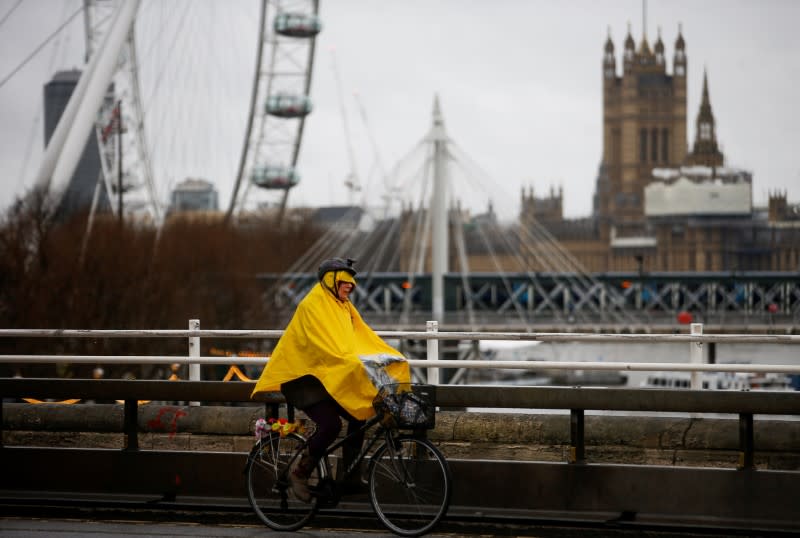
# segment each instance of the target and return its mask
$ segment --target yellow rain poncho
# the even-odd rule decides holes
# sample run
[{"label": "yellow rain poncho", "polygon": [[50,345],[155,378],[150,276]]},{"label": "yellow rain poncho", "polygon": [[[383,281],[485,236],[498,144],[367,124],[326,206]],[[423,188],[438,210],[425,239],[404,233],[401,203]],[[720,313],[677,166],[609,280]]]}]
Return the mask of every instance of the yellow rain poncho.
[{"label": "yellow rain poncho", "polygon": [[[389,383],[405,383],[410,381],[410,371],[405,358],[396,350],[384,342],[362,319],[356,308],[348,301],[340,301],[318,282],[300,303],[294,315],[274,350],[253,391],[253,395],[262,392],[279,391],[281,384],[309,374],[315,376],[335,400],[356,419],[365,420],[374,415],[372,402],[380,386]],[[355,282],[346,272],[337,272],[341,280]]]}]

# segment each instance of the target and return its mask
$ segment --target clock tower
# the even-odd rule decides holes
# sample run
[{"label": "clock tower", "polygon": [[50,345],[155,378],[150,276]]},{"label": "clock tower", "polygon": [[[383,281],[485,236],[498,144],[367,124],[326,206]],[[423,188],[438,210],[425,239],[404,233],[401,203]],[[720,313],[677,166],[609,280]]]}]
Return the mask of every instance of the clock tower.
[{"label": "clock tower", "polygon": [[715,129],[715,120],[713,115],[709,97],[707,73],[704,72],[702,99],[699,112],[696,121],[696,135],[693,147],[692,153],[687,156],[686,160],[686,164],[693,165],[700,165],[712,167],[718,167],[723,165],[724,161],[724,157],[718,147]]}]

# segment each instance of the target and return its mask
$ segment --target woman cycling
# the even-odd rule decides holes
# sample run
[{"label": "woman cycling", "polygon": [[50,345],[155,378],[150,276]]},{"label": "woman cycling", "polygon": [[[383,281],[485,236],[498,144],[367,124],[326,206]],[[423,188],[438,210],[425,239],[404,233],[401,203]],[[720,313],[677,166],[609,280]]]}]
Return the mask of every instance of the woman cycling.
[{"label": "woman cycling", "polygon": [[[327,449],[336,439],[341,429],[341,417],[348,421],[348,434],[356,431],[374,412],[372,403],[380,385],[409,382],[410,374],[407,362],[399,352],[384,342],[363,320],[348,296],[356,287],[354,261],[350,259],[332,258],[322,262],[317,273],[319,281],[299,304],[283,335],[277,344],[254,389],[253,394],[281,390],[288,403],[305,412],[316,424],[316,430],[309,439],[308,451],[290,475],[293,490],[298,499],[308,502],[311,498],[307,479]],[[355,459],[363,442],[363,433],[352,438],[343,448],[344,469]],[[345,488],[357,487],[357,484],[346,484]]]}]

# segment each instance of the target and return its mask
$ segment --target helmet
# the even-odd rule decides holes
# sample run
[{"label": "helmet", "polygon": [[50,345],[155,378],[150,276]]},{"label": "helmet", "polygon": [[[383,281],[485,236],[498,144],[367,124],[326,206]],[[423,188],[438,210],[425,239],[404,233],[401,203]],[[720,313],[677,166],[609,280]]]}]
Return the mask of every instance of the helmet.
[{"label": "helmet", "polygon": [[351,276],[355,277],[357,273],[353,266],[355,260],[348,258],[345,259],[341,258],[333,258],[323,261],[319,267],[317,275],[320,282],[325,274],[332,271],[347,271]]}]

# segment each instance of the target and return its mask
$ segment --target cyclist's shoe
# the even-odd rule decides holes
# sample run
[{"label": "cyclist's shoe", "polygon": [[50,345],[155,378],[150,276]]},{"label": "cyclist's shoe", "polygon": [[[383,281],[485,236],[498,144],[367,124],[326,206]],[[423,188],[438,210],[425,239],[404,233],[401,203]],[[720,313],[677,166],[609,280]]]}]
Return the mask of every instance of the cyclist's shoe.
[{"label": "cyclist's shoe", "polygon": [[335,508],[339,502],[341,494],[338,489],[336,484],[329,478],[321,481],[315,486],[311,486],[310,489],[312,494],[317,500],[317,508]]},{"label": "cyclist's shoe", "polygon": [[314,460],[307,454],[302,456],[298,463],[294,467],[289,474],[289,479],[292,490],[299,501],[310,503],[312,497],[308,482],[309,477],[314,467]]}]

